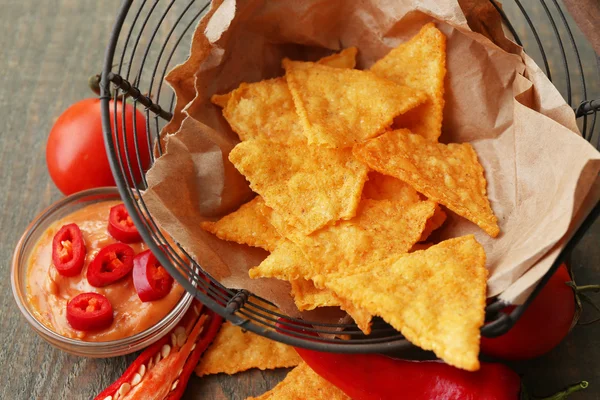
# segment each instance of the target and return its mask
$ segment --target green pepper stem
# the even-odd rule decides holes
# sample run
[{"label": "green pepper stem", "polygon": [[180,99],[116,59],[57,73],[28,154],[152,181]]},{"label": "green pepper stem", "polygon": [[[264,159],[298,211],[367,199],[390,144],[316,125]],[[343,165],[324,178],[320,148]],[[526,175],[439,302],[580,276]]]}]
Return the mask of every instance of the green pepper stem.
[{"label": "green pepper stem", "polygon": [[561,391],[554,394],[548,397],[538,398],[536,399],[540,400],[560,400],[565,399],[571,394],[587,388],[590,384],[586,381],[582,381],[578,383],[570,386]]},{"label": "green pepper stem", "polygon": [[99,96],[100,94],[100,84],[101,76],[98,74],[96,74],[91,76],[88,80],[88,85],[91,90],[97,95]]},{"label": "green pepper stem", "polygon": [[574,290],[578,293],[585,292],[589,292],[589,291],[597,293],[600,292],[600,285],[585,285],[581,286],[574,286]]}]

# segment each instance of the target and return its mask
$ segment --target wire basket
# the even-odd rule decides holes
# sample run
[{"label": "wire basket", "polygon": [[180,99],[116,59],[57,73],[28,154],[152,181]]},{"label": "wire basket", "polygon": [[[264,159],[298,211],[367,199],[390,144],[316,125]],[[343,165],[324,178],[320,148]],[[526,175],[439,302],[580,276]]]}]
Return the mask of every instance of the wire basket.
[{"label": "wire basket", "polygon": [[[125,93],[144,108],[148,138],[148,149],[154,162],[153,148],[161,155],[160,130],[171,119],[176,97],[171,89],[163,82],[167,72],[186,58],[193,28],[208,8],[210,2],[193,0],[169,1],[123,0],[106,51],[102,74],[101,95],[103,126],[107,153],[121,197],[142,237],[163,265],[187,291],[193,294],[203,303],[236,325],[253,332],[292,345],[326,351],[345,352],[392,352],[411,346],[400,333],[380,319],[374,319],[371,335],[366,336],[353,324],[330,324],[296,319],[273,311],[263,306],[259,299],[247,291],[228,289],[210,276],[180,247],[170,243],[155,223],[141,195],[147,184],[142,172],[142,182],[130,187],[128,182],[135,171],[143,171],[139,155],[130,159],[126,141],[119,139],[118,125],[126,136],[125,120],[110,122],[110,108],[125,107],[124,102],[110,101]],[[564,82],[557,86],[575,111],[581,131],[587,140],[592,140],[600,100],[589,100],[586,75],[577,44],[568,22],[568,18],[556,0],[540,1],[556,40],[550,44],[544,44],[527,10],[519,0],[513,0],[520,14],[509,19],[503,10],[490,0],[503,17],[507,29],[519,45],[523,45],[543,67],[549,78],[563,76]],[[525,303],[508,314],[502,311],[506,304],[496,300],[486,307],[486,324],[481,331],[483,336],[497,336],[509,330],[588,229],[600,212],[600,205],[596,205],[591,213],[569,242],[559,257]],[[515,18],[523,18],[529,27],[528,34],[519,34],[510,22]],[[553,65],[554,58],[548,57],[549,47],[560,53],[560,65]],[[322,334],[317,337],[296,332],[300,325],[303,330]],[[114,141],[124,144],[125,151],[115,151]],[[139,154],[134,113],[135,152]],[[333,334],[346,334],[345,340],[338,339]],[[274,329],[279,318],[286,319]],[[528,45],[532,38],[537,47]]]}]

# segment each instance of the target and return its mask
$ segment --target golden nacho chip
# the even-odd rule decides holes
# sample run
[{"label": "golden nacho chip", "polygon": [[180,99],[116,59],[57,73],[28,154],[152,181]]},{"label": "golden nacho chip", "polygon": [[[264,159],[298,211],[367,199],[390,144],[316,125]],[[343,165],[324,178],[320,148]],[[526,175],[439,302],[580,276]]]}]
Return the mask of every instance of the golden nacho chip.
[{"label": "golden nacho chip", "polygon": [[288,374],[285,379],[282,381],[270,391],[260,396],[247,398],[246,400],[342,400],[352,400],[346,394],[313,371],[306,363],[302,362]]},{"label": "golden nacho chip", "polygon": [[367,174],[366,166],[354,159],[350,149],[339,150],[307,145],[300,143],[289,145],[256,139],[239,143],[229,154],[229,159],[234,165],[248,180],[252,189],[261,195],[267,205],[275,210],[289,223],[305,234],[309,234],[333,221],[352,218],[356,213],[362,190]]},{"label": "golden nacho chip", "polygon": [[302,142],[306,140],[303,133],[303,128],[296,114],[295,107],[288,88],[284,78],[277,78],[253,83],[243,83],[231,93],[231,97],[223,111],[223,115],[242,141],[253,139],[266,139],[279,142],[292,142],[297,141]]},{"label": "golden nacho chip", "polygon": [[225,108],[230,98],[231,98],[231,91],[230,93],[222,94],[214,94],[211,98],[211,102],[216,105],[222,108]]},{"label": "golden nacho chip", "polygon": [[433,141],[437,142],[441,132],[444,103],[444,80],[446,73],[446,36],[432,23],[428,23],[422,27],[419,33],[407,42],[390,51],[385,57],[375,63],[370,70],[379,76],[390,80],[398,84],[424,91],[428,96],[427,101],[423,104],[397,118],[394,124],[400,127],[409,129],[413,132]]},{"label": "golden nacho chip", "polygon": [[[293,100],[289,91],[285,78],[281,77],[254,83],[243,83],[235,90],[226,94],[212,96],[210,101],[223,108],[223,115],[242,141],[260,138],[281,142],[306,141],[302,126],[296,112]],[[317,63],[338,68],[354,68],[357,49],[352,47],[322,59]]]},{"label": "golden nacho chip", "polygon": [[374,314],[380,316],[398,330],[412,343],[426,350],[430,350],[447,363],[456,367],[471,371],[479,369],[479,355],[480,328],[484,323],[487,271],[485,267],[485,253],[483,247],[471,235],[445,241],[426,250],[398,256],[364,267],[358,271],[343,271],[328,276],[325,285],[344,298]]},{"label": "golden nacho chip", "polygon": [[351,69],[355,68],[356,62],[356,57],[358,50],[356,47],[351,47],[342,50],[342,51],[323,58],[317,61],[318,64],[325,65],[330,67]]},{"label": "golden nacho chip", "polygon": [[421,236],[420,241],[425,241],[430,236],[432,232],[438,229],[443,225],[446,220],[447,216],[446,214],[439,205],[436,205],[436,209],[433,215],[427,222],[424,231]]},{"label": "golden nacho chip", "polygon": [[291,293],[296,305],[300,311],[308,310],[312,310],[318,307],[325,307],[336,306],[341,308],[349,314],[354,320],[359,328],[366,334],[370,334],[371,328],[372,315],[365,310],[354,306],[351,302],[340,298],[333,292],[328,289],[319,289],[315,287],[312,281],[303,279],[299,279],[290,281],[292,289]]},{"label": "golden nacho chip", "polygon": [[413,134],[406,130],[398,130],[385,133],[379,137],[354,147],[354,155],[373,169],[385,174],[394,176],[407,183],[431,200],[441,204],[479,226],[492,237],[496,237],[499,233],[497,218],[494,214],[486,194],[486,182],[483,169],[472,146],[468,143],[458,144],[447,144],[433,143],[419,135]]},{"label": "golden nacho chip", "polygon": [[368,179],[363,188],[363,197],[367,199],[378,200],[394,200],[403,201],[407,203],[415,203],[420,201],[420,196],[412,187],[398,179],[391,176],[381,174],[375,171],[370,171],[368,175]]},{"label": "golden nacho chip", "polygon": [[309,143],[333,147],[348,147],[382,133],[393,121],[395,117],[417,106],[426,100],[426,94],[379,77],[372,72],[347,69],[334,68],[314,63],[292,61],[284,59],[283,64],[286,71],[286,78],[299,116]]},{"label": "golden nacho chip", "polygon": [[282,264],[279,268],[269,257],[257,267],[250,270],[252,275],[285,279],[311,278],[318,288],[323,287],[318,277],[332,272],[347,271],[388,258],[392,255],[407,253],[420,238],[427,221],[434,213],[436,204],[430,201],[422,201],[410,204],[400,201],[363,199],[357,217],[347,221],[342,221],[317,231],[310,235],[304,235],[290,226],[285,224],[276,212],[272,212],[271,220],[278,232],[297,245],[310,262],[310,266],[299,265],[300,259],[296,249],[290,254],[295,254],[293,266]]},{"label": "golden nacho chip", "polygon": [[282,280],[292,281],[312,276],[313,271],[312,267],[298,246],[286,239],[278,245],[276,249],[267,257],[262,261],[260,265],[249,270],[249,275],[251,279],[264,278],[276,278]]},{"label": "golden nacho chip", "polygon": [[302,361],[293,347],[258,335],[226,322],[222,327],[211,345],[201,359],[195,371],[198,376],[225,373],[230,375],[253,368],[257,368],[261,370],[292,367],[297,365]]},{"label": "golden nacho chip", "polygon": [[225,216],[216,222],[205,221],[201,223],[201,228],[213,234],[221,239],[255,247],[259,247],[272,252],[283,239],[261,211],[263,207],[266,207],[263,200],[260,196],[256,196],[253,200],[243,205],[237,210]]}]

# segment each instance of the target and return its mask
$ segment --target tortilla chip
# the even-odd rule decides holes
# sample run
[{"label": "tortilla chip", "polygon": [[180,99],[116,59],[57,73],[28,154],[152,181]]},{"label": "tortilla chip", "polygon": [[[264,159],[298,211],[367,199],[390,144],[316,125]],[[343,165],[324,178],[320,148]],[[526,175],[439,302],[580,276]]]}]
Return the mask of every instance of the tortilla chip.
[{"label": "tortilla chip", "polygon": [[231,93],[221,94],[214,94],[210,99],[212,103],[224,109],[227,105],[232,93],[230,92]]},{"label": "tortilla chip", "polygon": [[[260,138],[279,142],[306,141],[302,126],[296,112],[293,100],[289,91],[285,78],[281,77],[254,83],[243,83],[235,90],[227,94],[213,95],[210,100],[215,104],[223,108],[223,115],[242,141]],[[354,68],[357,49],[352,47],[322,59],[318,63],[338,68]]]},{"label": "tortilla chip", "polygon": [[245,400],[348,400],[352,400],[346,394],[313,371],[306,363],[302,362],[288,374],[285,379],[278,384],[270,391],[258,397],[250,397]]},{"label": "tortilla chip", "polygon": [[302,361],[293,347],[271,340],[248,331],[244,331],[239,327],[225,322],[213,342],[202,357],[195,371],[198,376],[225,373],[230,375],[253,368],[257,368],[262,370],[291,367],[298,365]]},{"label": "tortilla chip", "polygon": [[354,147],[354,156],[379,172],[399,178],[430,199],[439,203],[476,224],[494,238],[499,234],[497,219],[492,210],[486,194],[486,182],[483,169],[472,146],[468,143],[458,144],[447,144],[433,143],[419,135],[413,134],[406,130],[396,130]]},{"label": "tortilla chip", "polygon": [[255,247],[259,247],[272,252],[282,240],[282,237],[264,215],[261,209],[266,206],[263,200],[260,196],[256,196],[253,200],[243,205],[236,211],[227,215],[216,222],[205,221],[201,223],[201,228],[213,234],[221,239]]},{"label": "tortilla chip", "polygon": [[368,180],[365,184],[363,190],[363,197],[367,199],[378,200],[392,200],[403,201],[407,203],[415,203],[420,201],[420,196],[412,187],[398,179],[391,176],[381,174],[375,171],[371,171],[368,175]]},{"label": "tortilla chip", "polygon": [[286,71],[286,79],[293,98],[296,110],[304,127],[304,133],[307,137],[309,144],[317,144],[332,148],[351,146],[382,133],[392,122],[395,117],[415,107],[425,101],[427,96],[424,92],[401,86],[367,71],[334,68],[313,63],[292,61],[284,59],[283,64]]},{"label": "tortilla chip", "polygon": [[323,58],[317,61],[318,64],[324,65],[335,68],[344,68],[351,69],[355,68],[356,62],[356,55],[358,51],[356,47],[352,47],[342,50],[342,51]]},{"label": "tortilla chip", "polygon": [[397,118],[394,125],[402,128],[406,128],[436,143],[441,133],[444,104],[444,80],[446,73],[446,38],[442,32],[437,29],[433,23],[428,23],[422,27],[421,31],[409,41],[392,50],[383,58],[375,63],[370,70],[377,75],[401,85],[426,92],[429,97],[425,103]]},{"label": "tortilla chip", "polygon": [[471,235],[445,241],[426,250],[390,258],[349,274],[345,271],[329,275],[324,285],[354,304],[380,316],[398,330],[412,343],[426,350],[433,350],[435,354],[450,365],[471,371],[479,369],[479,352],[480,328],[484,323],[487,271],[485,267],[485,253],[483,247]]},{"label": "tortilla chip", "polygon": [[285,80],[282,77],[253,83],[243,83],[231,93],[231,97],[223,111],[223,115],[242,141],[253,139],[266,139],[279,142],[305,141],[302,126],[297,116],[293,102]]},{"label": "tortilla chip", "polygon": [[367,174],[367,167],[356,160],[349,149],[342,150],[330,149],[298,143],[290,145],[257,139],[240,143],[229,153],[229,159],[240,172],[249,180],[251,188],[262,196],[266,204],[275,210],[289,223],[306,235],[333,221],[352,218],[356,213],[362,190]]},{"label": "tortilla chip", "polygon": [[292,289],[291,294],[294,299],[296,305],[300,311],[308,310],[312,310],[318,307],[336,306],[341,308],[349,314],[354,320],[363,333],[370,334],[371,328],[372,315],[365,310],[354,306],[351,302],[340,298],[333,292],[328,289],[319,289],[315,287],[312,281],[303,279],[298,279],[290,282]]},{"label": "tortilla chip", "polygon": [[424,241],[428,239],[432,232],[438,229],[443,225],[446,220],[447,216],[446,214],[439,205],[436,205],[436,209],[433,215],[427,222],[424,230],[421,236],[420,241]]},{"label": "tortilla chip", "polygon": [[[379,201],[366,199],[361,201],[361,207],[356,217],[348,221],[343,221],[315,232],[310,235],[303,235],[282,221],[278,214],[273,212],[271,218],[272,223],[281,234],[295,243],[310,262],[309,266],[301,262],[297,250],[293,250],[294,264],[276,263],[268,257],[257,267],[250,270],[252,276],[275,277],[281,279],[312,279],[318,288],[323,287],[318,278],[321,275],[342,271],[349,271],[371,263],[386,259],[392,255],[407,253],[420,238],[427,221],[434,213],[436,204],[430,201],[423,201],[412,204],[397,201],[383,200]],[[290,244],[286,250],[291,252]]]},{"label": "tortilla chip", "polygon": [[260,265],[249,270],[249,275],[251,279],[264,278],[276,278],[282,280],[292,281],[302,279],[306,276],[311,276],[313,271],[308,261],[298,246],[286,239],[262,261]]}]

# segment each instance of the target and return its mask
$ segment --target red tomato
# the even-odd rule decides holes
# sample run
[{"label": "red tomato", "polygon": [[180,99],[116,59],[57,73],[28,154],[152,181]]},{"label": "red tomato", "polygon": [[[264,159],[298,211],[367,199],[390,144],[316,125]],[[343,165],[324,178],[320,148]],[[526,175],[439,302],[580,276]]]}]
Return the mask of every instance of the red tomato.
[{"label": "red tomato", "polygon": [[[481,337],[481,351],[485,354],[507,360],[523,360],[535,358],[548,352],[558,345],[566,336],[569,332],[575,317],[576,307],[575,295],[573,289],[564,283],[572,280],[564,263],[559,268],[512,328],[504,335],[494,338]],[[515,308],[511,306],[506,308],[504,312],[510,312]]]},{"label": "red tomato", "polygon": [[[67,195],[86,189],[105,186],[114,186],[115,182],[109,164],[104,144],[101,119],[101,107],[99,99],[92,98],[77,102],[67,109],[58,119],[50,132],[46,149],[46,160],[50,176],[60,191]],[[140,176],[134,146],[133,123],[133,113],[136,113],[137,140],[140,151],[140,159],[144,171],[149,165],[150,157],[147,142],[146,122],[143,114],[128,103],[125,107],[125,120],[128,152],[130,160],[134,167],[134,179],[139,182]],[[116,116],[118,123],[119,143],[124,164],[125,154],[122,127],[122,118],[123,108],[120,103],[117,108]],[[111,100],[110,105],[111,122],[114,123],[114,104]]]}]

